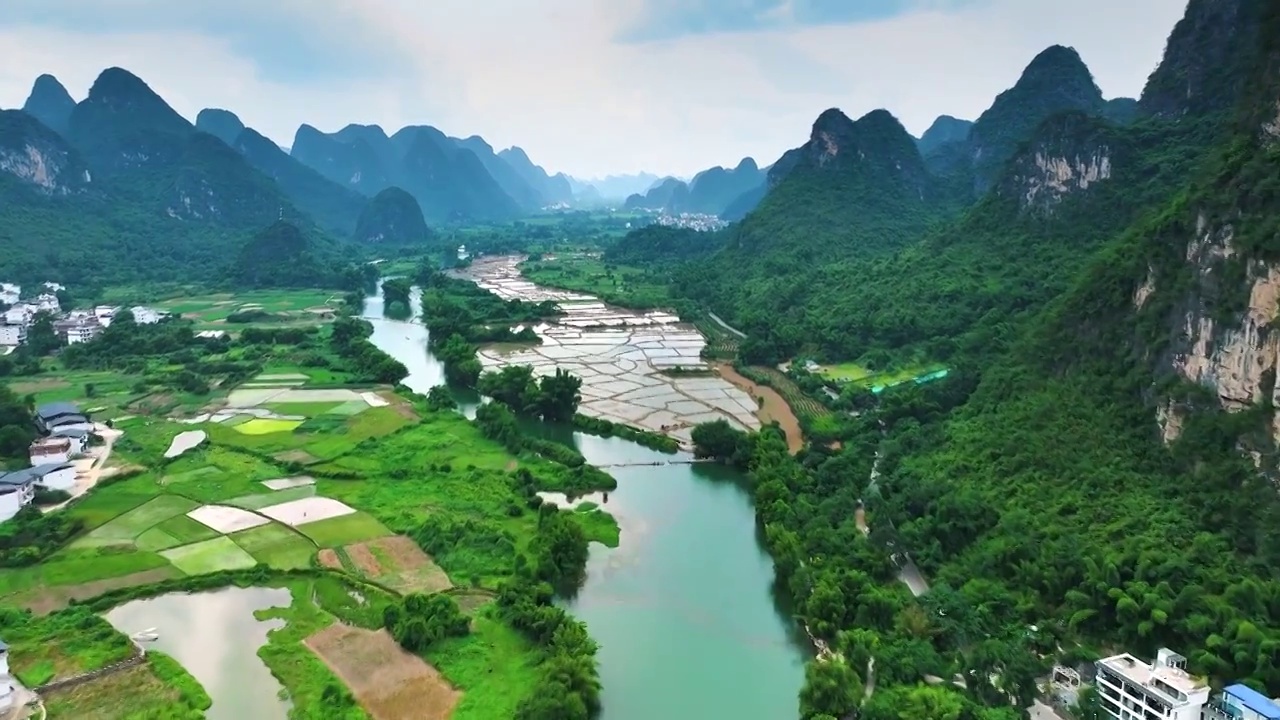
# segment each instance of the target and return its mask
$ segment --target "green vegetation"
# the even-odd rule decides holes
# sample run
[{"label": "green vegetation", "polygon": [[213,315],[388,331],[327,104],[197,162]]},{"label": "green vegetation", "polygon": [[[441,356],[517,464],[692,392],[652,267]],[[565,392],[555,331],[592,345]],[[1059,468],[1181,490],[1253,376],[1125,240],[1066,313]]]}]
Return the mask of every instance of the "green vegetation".
[{"label": "green vegetation", "polygon": [[[0,611],[0,636],[9,644],[10,670],[29,688],[114,664],[132,657],[135,651],[132,642],[87,608],[75,607],[42,617],[5,606]],[[114,720],[135,717],[199,718],[210,703],[193,678],[168,657],[158,653],[149,653],[147,662],[138,667],[113,674],[79,688],[54,692],[43,699],[50,717],[94,717]]]},{"label": "green vegetation", "polygon": [[235,544],[245,551],[258,563],[285,570],[308,568],[316,552],[316,546],[309,540],[283,524],[273,522],[265,525],[235,533],[229,536]]},{"label": "green vegetation", "polygon": [[159,553],[180,570],[189,575],[205,574],[225,570],[243,569],[253,567],[256,563],[255,559],[242,549],[230,538],[224,536],[163,551]]},{"label": "green vegetation", "polygon": [[299,526],[298,531],[310,539],[319,547],[329,548],[386,536],[392,533],[376,519],[364,513],[355,513],[309,523]]}]

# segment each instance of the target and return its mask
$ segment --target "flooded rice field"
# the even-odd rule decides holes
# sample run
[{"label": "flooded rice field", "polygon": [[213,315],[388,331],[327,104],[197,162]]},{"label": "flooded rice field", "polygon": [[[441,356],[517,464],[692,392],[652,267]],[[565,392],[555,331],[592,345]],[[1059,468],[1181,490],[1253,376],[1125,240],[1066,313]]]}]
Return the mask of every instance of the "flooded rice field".
[{"label": "flooded rice field", "polygon": [[[497,369],[511,365],[530,365],[536,374],[552,374],[558,367],[582,378],[580,413],[667,434],[688,445],[694,425],[723,418],[739,429],[758,429],[757,404],[748,394],[710,372],[709,366],[699,357],[706,342],[698,331],[666,311],[635,311],[612,307],[589,295],[541,287],[524,279],[517,267],[522,257],[509,256],[483,259],[456,273],[501,297],[536,302],[549,300],[557,302],[564,316],[532,328],[542,340],[542,345],[513,348],[506,346],[481,348],[479,358],[486,369]],[[676,367],[695,374],[681,376]]]}]

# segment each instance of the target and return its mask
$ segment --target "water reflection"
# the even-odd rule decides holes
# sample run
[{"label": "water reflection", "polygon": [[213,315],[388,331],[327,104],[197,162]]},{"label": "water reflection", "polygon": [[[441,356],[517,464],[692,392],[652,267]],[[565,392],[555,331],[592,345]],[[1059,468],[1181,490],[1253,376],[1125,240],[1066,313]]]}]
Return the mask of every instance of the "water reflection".
[{"label": "water reflection", "polygon": [[126,603],[109,611],[105,617],[115,628],[128,635],[154,628],[159,638],[148,646],[172,656],[202,685],[213,701],[207,715],[210,720],[286,720],[291,703],[281,698],[284,690],[255,652],[266,643],[268,631],[284,626],[281,620],[259,621],[254,616],[255,611],[273,607],[289,606],[292,594],[284,588],[233,588],[190,594],[178,593]]}]

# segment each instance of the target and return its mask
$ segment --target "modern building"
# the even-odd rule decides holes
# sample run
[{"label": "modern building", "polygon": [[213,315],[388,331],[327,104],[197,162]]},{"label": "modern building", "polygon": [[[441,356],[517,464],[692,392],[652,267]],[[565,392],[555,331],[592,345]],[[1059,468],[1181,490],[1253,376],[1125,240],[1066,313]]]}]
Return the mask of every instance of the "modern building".
[{"label": "modern building", "polygon": [[29,451],[30,462],[32,466],[67,463],[72,453],[72,441],[67,438],[46,437],[35,440],[31,445]]},{"label": "modern building", "polygon": [[36,407],[36,424],[41,433],[47,435],[58,429],[80,429],[87,432],[93,429],[92,423],[88,416],[80,411],[79,407],[73,403],[65,402],[53,402]]},{"label": "modern building", "polygon": [[1097,662],[1095,684],[1099,694],[1101,707],[1108,716],[1117,720],[1202,720],[1202,712],[1209,699],[1210,688],[1206,680],[1189,674],[1186,670],[1186,658],[1166,648],[1161,648],[1155,661],[1149,664],[1127,653],[1105,658]]},{"label": "modern building", "polygon": [[1235,684],[1225,688],[1208,703],[1202,716],[1202,720],[1280,720],[1280,704],[1260,693],[1242,684]]},{"label": "modern building", "polygon": [[24,303],[19,303],[13,305],[5,311],[4,318],[4,323],[12,325],[20,325],[25,326],[29,324],[34,314],[34,309],[30,306]]},{"label": "modern building", "polygon": [[33,501],[35,493],[35,483],[33,478],[26,476],[9,477],[12,474],[0,474],[0,522],[6,521],[14,516]]},{"label": "modern building", "polygon": [[56,320],[53,324],[55,333],[68,344],[76,344],[90,341],[102,332],[104,327],[92,313],[78,311],[70,314],[64,319]]}]

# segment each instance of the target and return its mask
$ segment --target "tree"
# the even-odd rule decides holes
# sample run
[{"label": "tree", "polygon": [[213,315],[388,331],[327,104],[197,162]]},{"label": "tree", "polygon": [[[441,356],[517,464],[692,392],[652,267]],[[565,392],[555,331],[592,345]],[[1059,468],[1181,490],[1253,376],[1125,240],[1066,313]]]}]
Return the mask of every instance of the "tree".
[{"label": "tree", "polygon": [[26,342],[26,346],[35,356],[47,356],[63,345],[54,330],[52,315],[46,312],[39,312],[29,328]]},{"label": "tree", "polygon": [[800,694],[800,713],[803,718],[810,720],[822,714],[838,717],[845,717],[856,709],[863,692],[862,682],[855,671],[840,659],[811,660],[805,667],[805,683]]},{"label": "tree", "polygon": [[746,454],[749,450],[749,441],[746,434],[730,425],[726,420],[721,419],[697,425],[693,430],[691,436],[695,446],[695,456],[701,458],[713,458],[722,462],[740,464],[744,463]]},{"label": "tree", "polygon": [[449,390],[446,386],[439,385],[431,388],[427,394],[427,405],[433,410],[439,411],[444,410],[451,410],[456,408],[457,404]]},{"label": "tree", "polygon": [[538,411],[543,419],[552,422],[570,422],[576,413],[581,397],[579,393],[582,383],[579,378],[557,367],[554,375],[542,377],[539,383]]}]

